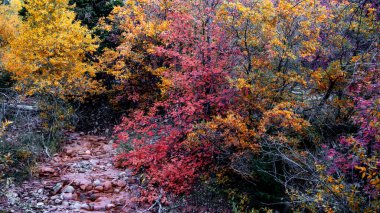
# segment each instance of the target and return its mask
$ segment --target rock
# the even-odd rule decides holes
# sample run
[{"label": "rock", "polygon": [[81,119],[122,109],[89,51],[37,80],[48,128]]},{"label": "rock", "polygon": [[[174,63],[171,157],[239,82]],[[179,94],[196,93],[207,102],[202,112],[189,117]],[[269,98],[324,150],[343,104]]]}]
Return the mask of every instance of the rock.
[{"label": "rock", "polygon": [[61,199],[66,200],[72,200],[73,198],[73,194],[71,193],[62,193],[61,195]]},{"label": "rock", "polygon": [[58,183],[53,187],[53,191],[55,194],[58,193],[61,188],[62,188],[63,184],[59,182],[60,183]]},{"label": "rock", "polygon": [[84,185],[80,185],[80,189],[84,191],[85,191],[88,186],[87,184],[82,184]]},{"label": "rock", "polygon": [[55,195],[50,198],[51,200],[55,200],[61,198],[59,197],[61,196]]},{"label": "rock", "polygon": [[94,201],[99,197],[97,194],[90,194],[89,196],[89,200]]},{"label": "rock", "polygon": [[112,209],[116,207],[115,205],[111,203],[112,204],[107,204],[106,206],[106,210],[108,210]]},{"label": "rock", "polygon": [[74,187],[73,187],[70,185],[66,186],[62,191],[64,193],[73,193],[75,191]]},{"label": "rock", "polygon": [[94,186],[101,186],[102,185],[100,180],[97,179],[93,182]]},{"label": "rock", "polygon": [[118,206],[122,206],[125,205],[126,202],[125,199],[121,198],[118,199],[113,202],[113,203]]},{"label": "rock", "polygon": [[120,191],[121,190],[117,188],[115,189],[114,190],[115,193],[119,193]]},{"label": "rock", "polygon": [[120,172],[118,175],[119,180],[120,179],[126,176],[126,173],[124,172]]},{"label": "rock", "polygon": [[72,156],[74,152],[74,151],[70,149],[66,151],[66,153],[68,156]]},{"label": "rock", "polygon": [[87,211],[91,210],[90,206],[87,204],[82,204],[81,207],[81,209],[87,210]]},{"label": "rock", "polygon": [[56,171],[52,168],[48,167],[41,167],[40,170],[40,174],[42,174],[46,175],[48,173],[53,173]]},{"label": "rock", "polygon": [[86,191],[88,191],[92,190],[93,186],[92,185],[88,185],[86,188]]},{"label": "rock", "polygon": [[106,209],[106,207],[101,205],[94,205],[93,210],[96,211],[105,211]]},{"label": "rock", "polygon": [[136,184],[137,182],[135,178],[131,177],[128,178],[128,183],[131,184]]},{"label": "rock", "polygon": [[117,182],[117,186],[122,187],[122,188],[126,186],[126,181],[124,180],[118,180]]},{"label": "rock", "polygon": [[104,191],[107,191],[111,189],[112,185],[111,181],[106,181],[104,184]]},{"label": "rock", "polygon": [[100,192],[103,191],[104,187],[103,189],[103,186],[97,186],[93,189],[98,191]]},{"label": "rock", "polygon": [[9,203],[12,205],[13,205],[19,202],[20,199],[17,193],[12,192],[8,192],[6,195],[7,198]]},{"label": "rock", "polygon": [[101,196],[99,197],[95,200],[95,202],[100,203],[108,198],[102,197]]},{"label": "rock", "polygon": [[84,184],[82,185],[88,185],[92,183],[93,182],[87,179],[82,179],[78,181],[80,185]]},{"label": "rock", "polygon": [[43,194],[43,189],[40,189],[36,192],[38,192],[38,194]]},{"label": "rock", "polygon": [[36,205],[37,208],[43,208],[44,207],[44,203],[42,202],[38,202]]},{"label": "rock", "polygon": [[91,164],[96,165],[99,163],[99,160],[95,159],[90,159],[92,160],[89,160]]},{"label": "rock", "polygon": [[61,205],[62,201],[61,199],[56,199],[55,198],[54,203],[59,205],[60,203]]},{"label": "rock", "polygon": [[77,202],[72,205],[72,209],[81,209],[82,206],[83,205]]},{"label": "rock", "polygon": [[82,158],[83,160],[87,160],[91,159],[91,155],[83,155]]},{"label": "rock", "polygon": [[87,155],[91,155],[91,151],[90,150],[86,150],[85,154]]}]

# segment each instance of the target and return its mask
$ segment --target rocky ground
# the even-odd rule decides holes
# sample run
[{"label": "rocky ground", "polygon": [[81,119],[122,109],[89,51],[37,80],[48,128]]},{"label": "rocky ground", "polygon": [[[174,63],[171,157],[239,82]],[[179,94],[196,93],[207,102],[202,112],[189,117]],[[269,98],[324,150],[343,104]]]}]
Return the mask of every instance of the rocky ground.
[{"label": "rocky ground", "polygon": [[113,141],[103,137],[85,135],[77,133],[70,133],[61,153],[55,155],[47,162],[40,165],[38,169],[39,176],[18,186],[11,187],[6,196],[7,199],[0,201],[0,210],[7,212],[138,212],[140,211],[130,199],[138,196],[138,191],[135,177],[132,176],[129,171],[124,171],[113,167],[112,161],[114,154]]}]

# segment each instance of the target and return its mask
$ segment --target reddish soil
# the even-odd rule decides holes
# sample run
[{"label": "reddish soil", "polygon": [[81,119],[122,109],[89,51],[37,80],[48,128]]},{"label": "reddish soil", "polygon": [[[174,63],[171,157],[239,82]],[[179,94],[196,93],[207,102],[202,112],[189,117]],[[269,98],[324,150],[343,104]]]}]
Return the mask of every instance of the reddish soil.
[{"label": "reddish soil", "polygon": [[34,180],[25,182],[20,186],[16,186],[10,191],[11,198],[5,210],[12,212],[140,212],[130,199],[138,196],[138,188],[136,179],[131,175],[129,171],[121,170],[114,167],[112,161],[115,151],[113,147],[113,142],[104,137],[84,135],[77,133],[70,133],[66,141],[63,146],[63,151],[53,156],[48,162],[40,164],[38,171],[39,177]]}]

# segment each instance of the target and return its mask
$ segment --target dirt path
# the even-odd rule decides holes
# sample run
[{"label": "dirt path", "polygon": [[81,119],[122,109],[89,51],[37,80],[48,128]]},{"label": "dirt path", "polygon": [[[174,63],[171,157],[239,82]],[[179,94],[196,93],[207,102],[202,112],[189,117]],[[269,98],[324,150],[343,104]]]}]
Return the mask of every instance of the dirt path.
[{"label": "dirt path", "polygon": [[70,133],[61,153],[57,154],[48,162],[41,164],[38,169],[39,173],[39,178],[31,181],[25,182],[20,186],[13,188],[8,195],[8,210],[15,212],[138,212],[136,206],[131,202],[131,198],[137,196],[137,191],[136,179],[127,171],[120,170],[113,167],[112,160],[114,154],[114,150],[112,142],[104,137],[81,135],[78,133]]}]

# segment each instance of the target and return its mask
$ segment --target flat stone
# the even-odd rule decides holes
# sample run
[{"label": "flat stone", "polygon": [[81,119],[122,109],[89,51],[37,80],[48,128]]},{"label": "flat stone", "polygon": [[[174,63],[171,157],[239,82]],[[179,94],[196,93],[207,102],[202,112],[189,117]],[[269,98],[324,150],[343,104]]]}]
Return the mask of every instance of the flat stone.
[{"label": "flat stone", "polygon": [[49,199],[54,200],[59,199],[60,196],[56,195],[53,196]]},{"label": "flat stone", "polygon": [[80,185],[80,189],[84,191],[85,191],[88,186],[87,184],[82,184],[84,185]]},{"label": "flat stone", "polygon": [[87,204],[82,204],[81,207],[81,209],[87,210],[87,211],[91,210],[90,206]]},{"label": "flat stone", "polygon": [[91,164],[96,165],[99,163],[99,160],[95,159],[90,159],[92,160],[89,160]]},{"label": "flat stone", "polygon": [[44,207],[44,203],[42,202],[38,202],[36,205],[37,208],[43,208]]},{"label": "flat stone", "polygon": [[41,167],[40,169],[40,173],[53,173],[56,171],[52,168],[48,167]]},{"label": "flat stone", "polygon": [[121,172],[118,174],[118,178],[122,178],[126,176],[126,172]]},{"label": "flat stone", "polygon": [[66,152],[67,155],[72,156],[74,152],[74,151],[70,149],[69,148]]},{"label": "flat stone", "polygon": [[73,194],[71,193],[62,193],[61,195],[61,199],[66,200],[72,200],[73,198]]},{"label": "flat stone", "polygon": [[88,185],[86,188],[86,191],[88,191],[92,190],[93,186],[92,185]]},{"label": "flat stone", "polygon": [[102,185],[100,180],[97,179],[93,182],[94,186],[101,186]]},{"label": "flat stone", "polygon": [[100,196],[96,194],[90,194],[89,196],[89,200],[94,201]]},{"label": "flat stone", "polygon": [[55,194],[58,193],[61,188],[62,188],[63,184],[61,182],[57,183],[53,188],[53,191]]},{"label": "flat stone", "polygon": [[97,186],[93,189],[98,191],[100,192],[103,191],[104,187],[103,189],[103,186]]},{"label": "flat stone", "polygon": [[117,186],[121,187],[125,187],[126,185],[126,181],[124,180],[118,180],[117,182]]},{"label": "flat stone", "polygon": [[135,178],[131,177],[128,178],[128,183],[131,184],[136,184],[137,182],[137,180]]},{"label": "flat stone", "polygon": [[83,160],[87,160],[91,159],[91,155],[83,155],[82,158]]},{"label": "flat stone", "polygon": [[104,184],[104,190],[107,191],[111,189],[112,185],[111,181],[106,181]]},{"label": "flat stone", "polygon": [[100,203],[106,199],[108,198],[102,197],[101,196],[99,197],[95,200],[95,202]]},{"label": "flat stone", "polygon": [[105,211],[106,209],[106,207],[102,205],[94,205],[94,206],[93,210],[96,211]]},{"label": "flat stone", "polygon": [[108,210],[112,209],[116,207],[115,205],[111,203],[112,204],[107,204],[106,206],[106,210]]},{"label": "flat stone", "polygon": [[113,203],[118,206],[121,206],[125,205],[126,202],[124,198],[121,198],[114,200]]},{"label": "flat stone", "polygon": [[65,187],[62,191],[64,193],[73,193],[75,190],[73,186],[69,185]]},{"label": "flat stone", "polygon": [[62,202],[62,200],[60,199],[55,199],[54,202],[56,204],[61,204]]},{"label": "flat stone", "polygon": [[83,205],[77,202],[72,205],[72,209],[81,209],[82,206]]}]

